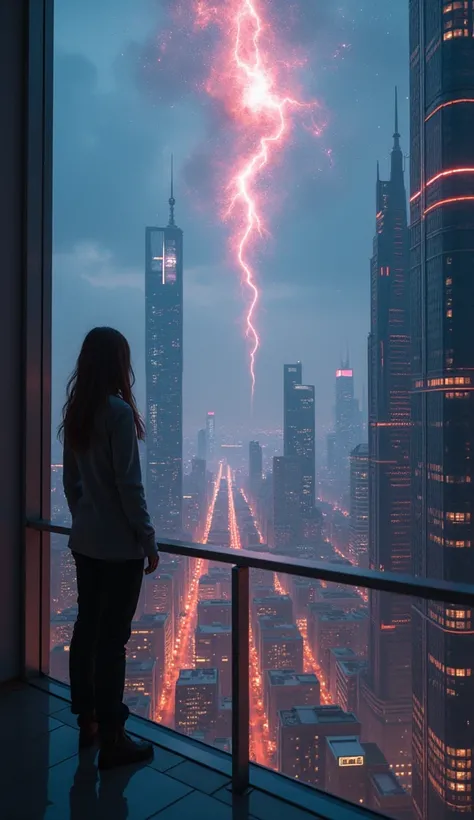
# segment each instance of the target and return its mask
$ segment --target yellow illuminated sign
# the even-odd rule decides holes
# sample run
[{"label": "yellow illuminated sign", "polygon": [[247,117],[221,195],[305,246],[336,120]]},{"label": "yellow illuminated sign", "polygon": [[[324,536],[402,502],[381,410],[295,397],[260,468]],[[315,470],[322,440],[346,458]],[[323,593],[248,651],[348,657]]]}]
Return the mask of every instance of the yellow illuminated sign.
[{"label": "yellow illuminated sign", "polygon": [[364,760],[363,756],[354,756],[350,757],[339,757],[339,767],[356,766],[364,766]]}]

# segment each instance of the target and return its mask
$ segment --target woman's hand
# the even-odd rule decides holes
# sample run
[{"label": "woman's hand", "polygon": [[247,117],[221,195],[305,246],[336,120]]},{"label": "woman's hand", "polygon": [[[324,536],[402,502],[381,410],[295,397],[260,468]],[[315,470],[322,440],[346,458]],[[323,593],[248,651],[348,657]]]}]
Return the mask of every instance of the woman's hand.
[{"label": "woman's hand", "polygon": [[159,553],[147,557],[147,565],[144,571],[147,576],[155,572],[158,566],[159,562]]}]

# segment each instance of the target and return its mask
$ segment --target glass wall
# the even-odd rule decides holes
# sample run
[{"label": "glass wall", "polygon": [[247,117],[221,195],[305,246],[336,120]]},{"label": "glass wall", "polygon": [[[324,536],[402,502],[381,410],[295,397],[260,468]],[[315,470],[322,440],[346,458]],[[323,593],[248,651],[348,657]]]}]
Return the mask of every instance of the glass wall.
[{"label": "glass wall", "polygon": [[[472,450],[473,442],[472,250],[463,239],[472,233],[473,180],[474,42],[473,4],[435,1],[311,3],[259,0],[183,3],[178,0],[101,0],[95,3],[56,2],[55,41],[52,446],[52,515],[57,523],[70,521],[62,490],[62,451],[56,437],[67,381],[85,333],[96,324],[117,326],[130,340],[136,374],[135,392],[148,434],[140,452],[148,502],[159,540],[176,539],[455,581],[473,576]],[[473,649],[471,611],[252,572],[250,616],[251,758],[404,820],[447,820],[453,812],[472,810],[470,760],[474,747],[466,735],[474,686],[469,664]],[[127,686],[133,710],[226,749],[230,748],[230,571],[217,564],[174,559],[164,553],[158,574],[145,582],[129,650]],[[52,637],[51,673],[62,679],[75,603],[73,567],[63,537],[53,538]],[[335,727],[333,735],[315,731],[325,720]],[[312,734],[303,750],[299,725]],[[336,739],[347,730],[347,746],[341,752]]]}]

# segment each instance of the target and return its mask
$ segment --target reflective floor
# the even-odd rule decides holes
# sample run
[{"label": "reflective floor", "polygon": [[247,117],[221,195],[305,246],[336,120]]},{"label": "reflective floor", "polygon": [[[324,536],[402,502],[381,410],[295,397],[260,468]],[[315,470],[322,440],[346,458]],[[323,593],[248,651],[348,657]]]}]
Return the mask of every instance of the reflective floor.
[{"label": "reflective floor", "polygon": [[162,820],[182,820],[187,816],[195,820],[289,820],[314,820],[315,815],[257,789],[253,789],[244,797],[235,799],[230,790],[228,777],[157,745],[152,763],[146,766],[125,767],[101,774],[97,771],[95,750],[78,753],[78,733],[74,717],[65,701],[33,687],[20,684],[0,689],[0,731],[2,741],[0,775],[0,819],[5,820],[69,820],[145,820],[156,817]]}]

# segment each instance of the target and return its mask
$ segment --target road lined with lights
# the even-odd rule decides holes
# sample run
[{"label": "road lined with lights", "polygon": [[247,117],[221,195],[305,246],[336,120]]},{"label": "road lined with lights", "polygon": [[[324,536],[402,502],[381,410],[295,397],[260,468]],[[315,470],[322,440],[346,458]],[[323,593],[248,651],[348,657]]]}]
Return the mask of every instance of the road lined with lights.
[{"label": "road lined with lights", "polygon": [[[263,709],[263,684],[260,669],[258,654],[251,623],[249,629],[250,682],[250,694],[251,698],[250,713],[250,755],[251,759],[267,767],[271,765],[270,755],[271,751],[268,727],[268,721]],[[232,471],[228,465],[226,474],[229,504],[229,526],[231,538],[231,549],[242,549],[239,526],[236,517],[234,493],[238,491],[233,488]],[[241,491],[241,495],[246,500]]]},{"label": "road lined with lights", "polygon": [[[195,559],[189,587],[184,612],[181,617],[175,642],[172,661],[164,682],[163,691],[157,710],[155,720],[169,726],[173,725],[175,705],[175,686],[181,669],[194,668],[193,638],[196,626],[199,595],[199,578],[204,574],[207,563],[204,559]],[[211,529],[215,506],[220,487],[223,471],[223,465],[221,462],[215,481],[213,493],[209,504],[202,543],[206,543]]]}]

